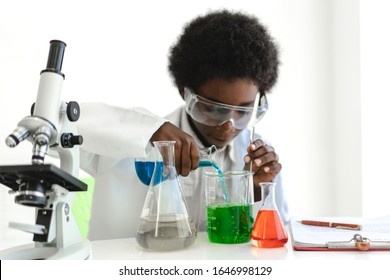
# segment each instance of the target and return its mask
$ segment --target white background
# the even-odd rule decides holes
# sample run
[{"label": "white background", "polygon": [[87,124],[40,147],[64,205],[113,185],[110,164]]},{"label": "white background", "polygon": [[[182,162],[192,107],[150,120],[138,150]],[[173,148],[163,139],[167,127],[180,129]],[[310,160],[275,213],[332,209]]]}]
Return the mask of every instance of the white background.
[{"label": "white background", "polygon": [[[142,106],[163,117],[183,103],[167,72],[167,57],[169,49],[181,32],[184,24],[196,16],[220,8],[244,11],[256,16],[265,24],[280,47],[281,65],[278,83],[269,96],[270,110],[255,130],[272,141],[283,165],[284,182],[292,215],[351,216],[376,216],[390,213],[387,207],[389,194],[386,159],[389,155],[387,129],[389,89],[388,79],[390,63],[388,29],[390,22],[388,15],[390,5],[384,0],[278,0],[202,1],[155,0],[131,2],[123,0],[97,1],[15,0],[0,4],[0,165],[31,162],[31,144],[26,142],[13,149],[8,148],[3,141],[21,119],[29,113],[31,104],[35,101],[40,71],[46,67],[50,39],[59,39],[67,43],[62,70],[66,77],[61,95],[64,101],[99,101],[126,107]],[[0,239],[31,240],[31,236],[7,229],[9,220],[33,223],[33,209],[15,204],[6,187],[0,187]]]}]

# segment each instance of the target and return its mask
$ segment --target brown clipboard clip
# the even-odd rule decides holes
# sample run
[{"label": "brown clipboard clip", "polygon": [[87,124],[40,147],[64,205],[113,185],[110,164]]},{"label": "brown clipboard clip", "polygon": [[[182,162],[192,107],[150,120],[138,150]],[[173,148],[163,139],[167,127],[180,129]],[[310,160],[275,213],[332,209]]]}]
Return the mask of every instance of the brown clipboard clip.
[{"label": "brown clipboard clip", "polygon": [[327,247],[330,249],[352,249],[354,248],[361,251],[367,251],[371,249],[389,248],[390,246],[390,241],[372,241],[368,238],[364,237],[363,236],[359,234],[355,234],[351,240],[347,241],[335,241],[327,242]]},{"label": "brown clipboard clip", "polygon": [[355,244],[355,246],[358,250],[362,251],[366,251],[370,249],[370,240],[367,238],[363,237],[359,234],[355,234],[352,240],[354,240]]},{"label": "brown clipboard clip", "polygon": [[330,249],[344,249],[351,248],[349,249],[355,248],[361,251],[366,251],[370,249],[370,240],[367,238],[363,237],[359,234],[355,234],[351,240],[347,241],[333,241],[327,242],[327,247]]}]

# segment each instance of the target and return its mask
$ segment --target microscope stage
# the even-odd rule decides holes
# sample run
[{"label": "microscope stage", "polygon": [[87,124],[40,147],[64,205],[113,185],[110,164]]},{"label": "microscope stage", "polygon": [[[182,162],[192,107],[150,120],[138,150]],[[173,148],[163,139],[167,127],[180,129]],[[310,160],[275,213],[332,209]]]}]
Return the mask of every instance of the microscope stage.
[{"label": "microscope stage", "polygon": [[19,186],[21,182],[30,181],[41,181],[44,186],[49,190],[54,183],[70,191],[87,191],[87,185],[81,181],[59,168],[53,165],[49,164],[43,165],[20,165],[0,166],[0,183],[11,188],[12,190],[17,191],[19,190]]}]

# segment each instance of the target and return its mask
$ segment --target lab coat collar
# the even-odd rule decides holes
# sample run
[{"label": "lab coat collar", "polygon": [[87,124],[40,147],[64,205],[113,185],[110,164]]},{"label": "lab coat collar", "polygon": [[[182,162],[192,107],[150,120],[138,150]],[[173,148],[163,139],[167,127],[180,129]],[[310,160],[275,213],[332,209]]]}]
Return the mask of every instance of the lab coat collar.
[{"label": "lab coat collar", "polygon": [[[193,136],[199,148],[204,148],[204,146],[200,140],[197,136],[195,132],[192,128],[189,122],[188,115],[186,112],[184,106],[182,109],[181,107],[180,127],[183,131]],[[236,162],[235,151],[235,149],[232,141],[227,145],[222,148],[218,149],[217,153],[227,153],[229,157],[232,162]]]}]

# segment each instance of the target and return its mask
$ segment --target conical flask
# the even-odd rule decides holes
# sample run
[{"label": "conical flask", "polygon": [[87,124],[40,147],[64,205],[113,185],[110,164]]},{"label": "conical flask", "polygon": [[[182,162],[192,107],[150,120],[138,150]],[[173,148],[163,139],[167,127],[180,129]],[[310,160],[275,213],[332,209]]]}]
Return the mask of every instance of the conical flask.
[{"label": "conical flask", "polygon": [[178,176],[176,172],[174,158],[174,147],[175,141],[154,141],[156,157],[155,167],[146,197],[140,219],[140,223],[137,232],[136,239],[139,245],[146,249],[161,251],[165,251],[182,249],[187,247],[194,243],[197,233],[193,222],[188,212],[188,210],[181,188]]},{"label": "conical flask", "polygon": [[275,202],[275,183],[260,183],[262,199],[262,205],[257,215],[251,234],[251,241],[252,245],[257,247],[264,248],[273,248],[282,247],[288,240],[288,236],[284,226],[280,215]]}]

